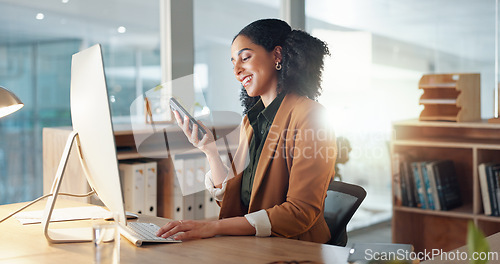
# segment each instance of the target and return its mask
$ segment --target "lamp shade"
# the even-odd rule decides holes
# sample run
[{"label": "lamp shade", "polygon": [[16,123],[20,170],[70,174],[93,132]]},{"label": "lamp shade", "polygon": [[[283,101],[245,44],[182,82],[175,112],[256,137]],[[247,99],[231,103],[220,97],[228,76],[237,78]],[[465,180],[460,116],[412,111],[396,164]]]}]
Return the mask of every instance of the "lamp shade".
[{"label": "lamp shade", "polygon": [[24,106],[24,105],[15,94],[5,88],[1,86],[0,87],[0,118],[10,114],[18,110]]}]

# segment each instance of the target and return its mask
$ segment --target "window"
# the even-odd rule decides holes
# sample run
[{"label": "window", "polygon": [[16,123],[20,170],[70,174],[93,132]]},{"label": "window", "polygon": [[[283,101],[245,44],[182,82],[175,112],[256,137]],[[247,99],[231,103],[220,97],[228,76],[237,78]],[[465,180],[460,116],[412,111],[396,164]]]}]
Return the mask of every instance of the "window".
[{"label": "window", "polygon": [[0,1],[0,81],[0,85],[12,90],[24,103],[25,107],[14,114],[0,120],[0,191],[0,204],[24,201],[34,199],[42,194],[43,177],[42,156],[42,127],[71,126],[69,96],[71,55],[82,49],[100,42],[103,47],[104,61],[113,117],[115,122],[125,121],[130,112],[130,104],[136,96],[160,83],[159,26],[159,4],[158,0],[134,1],[129,0],[89,1],[54,1],[42,0],[38,1],[18,0],[14,1]]},{"label": "window", "polygon": [[233,37],[244,27],[248,24],[256,20],[264,18],[279,18],[279,0],[264,1],[248,0],[215,0],[211,1],[199,0],[194,0],[194,7],[195,54],[195,81],[197,92],[196,96],[198,101],[205,101],[209,108],[213,111],[231,111],[241,115],[243,110],[239,100],[241,84],[235,79],[230,60],[231,55],[230,50]]}]

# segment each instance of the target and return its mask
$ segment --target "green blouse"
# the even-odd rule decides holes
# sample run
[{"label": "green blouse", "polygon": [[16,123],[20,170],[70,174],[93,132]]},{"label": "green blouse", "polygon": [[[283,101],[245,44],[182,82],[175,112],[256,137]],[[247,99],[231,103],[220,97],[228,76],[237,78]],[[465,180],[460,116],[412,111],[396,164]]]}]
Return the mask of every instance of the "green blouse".
[{"label": "green blouse", "polygon": [[249,149],[249,162],[248,167],[244,170],[242,175],[241,198],[242,203],[247,207],[249,206],[254,177],[262,150],[264,146],[268,133],[277,112],[286,94],[279,94],[268,107],[265,107],[261,99],[247,112],[248,119],[253,129],[253,136],[250,142]]}]

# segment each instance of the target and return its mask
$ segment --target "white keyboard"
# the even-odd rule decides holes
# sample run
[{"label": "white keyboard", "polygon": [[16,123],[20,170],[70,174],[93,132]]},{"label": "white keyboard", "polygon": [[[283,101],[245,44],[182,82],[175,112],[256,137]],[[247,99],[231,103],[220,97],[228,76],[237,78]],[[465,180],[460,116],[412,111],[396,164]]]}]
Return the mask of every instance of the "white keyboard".
[{"label": "white keyboard", "polygon": [[120,225],[120,233],[126,238],[130,241],[137,246],[142,246],[143,243],[173,243],[182,242],[179,240],[175,240],[171,237],[167,238],[164,238],[156,236],[156,232],[161,228],[155,224],[151,223],[133,222],[128,222],[126,226]]}]

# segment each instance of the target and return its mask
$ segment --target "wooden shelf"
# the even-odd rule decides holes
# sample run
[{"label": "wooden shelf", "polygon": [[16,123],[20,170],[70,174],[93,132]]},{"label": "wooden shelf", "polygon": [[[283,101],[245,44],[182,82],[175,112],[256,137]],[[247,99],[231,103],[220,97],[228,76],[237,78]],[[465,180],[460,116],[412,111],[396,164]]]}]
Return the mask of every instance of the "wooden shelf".
[{"label": "wooden shelf", "polygon": [[[478,172],[478,164],[493,161],[500,162],[500,124],[489,123],[485,120],[462,122],[440,122],[409,120],[393,122],[393,139],[391,143],[391,154],[401,154],[410,157],[416,161],[421,160],[448,159],[454,162],[461,197],[464,205],[458,208],[448,211],[440,211],[401,206],[397,198],[396,188],[393,188],[393,223],[392,227],[394,243],[408,243],[413,244],[417,253],[426,250],[439,249],[449,251],[466,243],[465,231],[469,221],[473,221],[485,234],[490,235],[500,231],[500,217],[484,215]],[[399,179],[394,178],[397,173],[393,171],[393,183],[398,183]]]},{"label": "wooden shelf", "polygon": [[492,140],[483,140],[479,139],[475,140],[471,140],[456,138],[438,138],[423,137],[419,138],[403,140],[395,140],[391,143],[396,146],[411,146],[434,147],[459,148],[471,148],[494,149],[500,149],[500,140],[490,141]]},{"label": "wooden shelf", "polygon": [[500,216],[492,216],[482,215],[478,215],[477,214],[476,219],[485,221],[494,222],[500,223]]},{"label": "wooden shelf", "polygon": [[406,120],[402,120],[393,122],[393,126],[418,127],[428,127],[449,128],[447,127],[454,128],[464,128],[487,129],[491,129],[495,130],[500,128],[500,124],[496,123],[489,123],[486,119],[475,121],[467,121],[458,123],[452,122],[443,122],[425,121],[421,121],[417,119],[410,119]]},{"label": "wooden shelf", "polygon": [[440,211],[410,207],[402,206],[396,206],[393,208],[395,211],[399,211],[418,214],[434,215],[439,216],[459,218],[463,218],[473,220],[474,218],[473,214],[472,213],[473,208],[472,204],[467,204],[465,205],[460,207],[449,211]]}]

